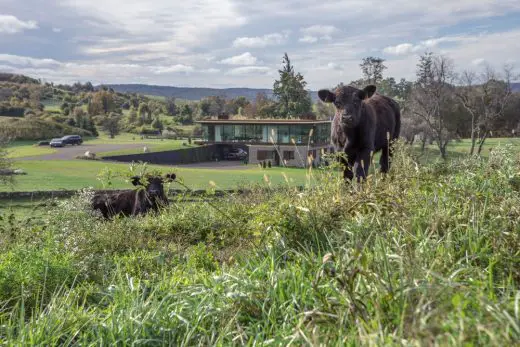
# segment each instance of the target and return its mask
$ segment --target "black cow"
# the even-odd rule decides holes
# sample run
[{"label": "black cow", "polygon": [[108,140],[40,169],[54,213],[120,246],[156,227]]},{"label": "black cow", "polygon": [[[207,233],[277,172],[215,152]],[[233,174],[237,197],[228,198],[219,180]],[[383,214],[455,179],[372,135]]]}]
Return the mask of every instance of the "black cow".
[{"label": "black cow", "polygon": [[113,193],[96,193],[92,201],[93,210],[99,210],[105,219],[118,215],[131,216],[135,216],[140,214],[144,214],[151,210],[158,211],[159,206],[164,206],[169,204],[168,200],[164,191],[163,183],[175,180],[176,176],[174,173],[163,176],[165,177],[146,175],[143,180],[139,175],[131,177],[133,186],[141,186],[135,190]]},{"label": "black cow", "polygon": [[340,159],[345,166],[344,178],[352,180],[355,171],[358,180],[366,178],[369,169],[371,154],[381,150],[380,166],[381,172],[385,173],[389,170],[392,153],[389,143],[399,137],[401,122],[400,108],[397,102],[390,98],[379,94],[375,94],[376,86],[370,84],[361,90],[351,86],[338,87],[334,93],[325,89],[319,90],[318,95],[322,102],[333,103],[336,110],[331,131],[331,138],[338,152],[344,152],[348,160]]}]

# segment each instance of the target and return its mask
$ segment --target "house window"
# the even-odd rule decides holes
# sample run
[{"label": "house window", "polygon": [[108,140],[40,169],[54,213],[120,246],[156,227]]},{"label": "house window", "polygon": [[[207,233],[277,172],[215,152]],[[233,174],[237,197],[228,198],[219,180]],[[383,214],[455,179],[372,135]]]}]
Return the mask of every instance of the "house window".
[{"label": "house window", "polygon": [[259,150],[257,152],[257,160],[267,160],[274,159],[274,153],[273,151]]},{"label": "house window", "polygon": [[283,160],[293,160],[295,159],[295,155],[294,151],[283,151]]}]

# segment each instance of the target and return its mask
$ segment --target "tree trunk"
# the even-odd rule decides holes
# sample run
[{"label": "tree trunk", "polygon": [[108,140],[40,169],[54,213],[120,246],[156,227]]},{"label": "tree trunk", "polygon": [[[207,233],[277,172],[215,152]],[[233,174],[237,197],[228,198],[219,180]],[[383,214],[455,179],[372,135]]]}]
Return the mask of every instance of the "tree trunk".
[{"label": "tree trunk", "polygon": [[487,137],[488,133],[486,130],[483,135],[479,140],[479,144],[478,153],[476,154],[480,155],[484,144]]},{"label": "tree trunk", "polygon": [[421,152],[422,153],[424,153],[427,140],[427,138],[428,137],[424,136],[422,137]]}]

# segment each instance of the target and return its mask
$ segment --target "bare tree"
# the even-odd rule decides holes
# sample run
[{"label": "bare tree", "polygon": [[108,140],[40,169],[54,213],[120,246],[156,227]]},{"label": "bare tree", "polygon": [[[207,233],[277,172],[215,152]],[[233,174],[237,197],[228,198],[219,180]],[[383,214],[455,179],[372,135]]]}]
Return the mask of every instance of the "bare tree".
[{"label": "bare tree", "polygon": [[474,154],[476,145],[478,142],[478,149],[477,154],[480,154],[485,141],[493,129],[494,125],[504,117],[506,107],[512,98],[511,80],[513,77],[513,65],[504,65],[502,74],[497,73],[489,64],[485,64],[484,71],[479,74],[472,71],[467,70],[462,73],[460,81],[462,86],[458,88],[456,94],[461,103],[471,116],[471,144],[470,155]]},{"label": "bare tree", "polygon": [[446,159],[446,149],[451,137],[446,111],[451,107],[453,90],[452,82],[454,81],[455,75],[452,61],[446,57],[442,56],[435,56],[431,53],[425,53],[420,59],[417,71],[417,78],[411,96],[411,103],[412,113],[423,120],[429,128],[440,151],[442,158]]}]

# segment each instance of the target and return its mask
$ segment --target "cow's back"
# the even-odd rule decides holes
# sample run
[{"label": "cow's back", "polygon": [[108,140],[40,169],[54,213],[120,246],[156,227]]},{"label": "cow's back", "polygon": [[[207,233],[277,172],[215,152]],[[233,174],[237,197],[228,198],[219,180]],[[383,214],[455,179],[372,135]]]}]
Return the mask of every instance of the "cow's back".
[{"label": "cow's back", "polygon": [[388,140],[393,140],[399,136],[400,128],[400,109],[398,104],[391,98],[379,94],[375,94],[365,102],[371,107],[375,114],[376,122],[376,128],[374,142],[375,152],[388,145]]},{"label": "cow's back", "polygon": [[94,210],[100,210],[104,217],[112,216],[121,213],[128,216],[132,214],[134,208],[135,198],[135,191],[126,191],[128,192],[114,193],[110,192],[96,193],[93,198],[92,202],[92,206]]}]

